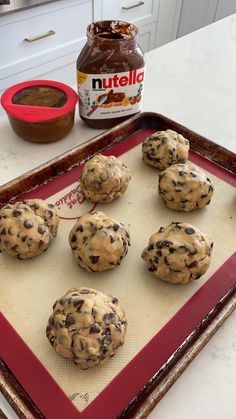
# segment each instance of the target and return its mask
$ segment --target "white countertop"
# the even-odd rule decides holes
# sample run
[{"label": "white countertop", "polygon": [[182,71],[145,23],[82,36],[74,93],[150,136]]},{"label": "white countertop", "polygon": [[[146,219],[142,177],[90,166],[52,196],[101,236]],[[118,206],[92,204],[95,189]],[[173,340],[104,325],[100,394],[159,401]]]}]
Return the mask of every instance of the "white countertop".
[{"label": "white countertop", "polygon": [[[147,71],[143,111],[152,111],[161,113],[173,119],[236,153],[236,14],[151,52],[147,54]],[[161,401],[149,417],[164,419],[200,419],[212,419],[236,419],[236,399],[235,395],[236,373],[236,331],[235,326],[236,314],[233,314],[225,323]],[[55,143],[41,145],[28,143],[17,137],[12,131],[6,117],[0,118],[0,185],[96,135],[100,132],[87,128],[79,119],[77,114],[74,130],[64,139]],[[0,397],[0,407],[5,408]],[[9,418],[13,417],[9,412]]]}]

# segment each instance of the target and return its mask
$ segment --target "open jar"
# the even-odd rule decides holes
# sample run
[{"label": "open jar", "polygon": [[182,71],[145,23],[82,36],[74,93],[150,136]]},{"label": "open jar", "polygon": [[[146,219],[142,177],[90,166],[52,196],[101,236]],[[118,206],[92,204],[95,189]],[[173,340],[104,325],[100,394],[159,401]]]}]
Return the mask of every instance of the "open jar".
[{"label": "open jar", "polygon": [[7,114],[12,128],[17,135],[28,141],[42,143],[56,141],[64,137],[69,133],[73,126],[74,122],[75,107],[77,102],[77,94],[72,88],[60,82],[45,80],[35,80],[21,83],[15,85],[6,90],[1,97],[1,103]]},{"label": "open jar", "polygon": [[138,31],[137,27],[130,23],[118,21],[107,20],[93,23],[87,27],[87,42],[80,54],[77,61],[77,79],[79,98],[79,108],[80,116],[88,126],[95,128],[109,128],[123,121],[141,110],[143,91],[145,67],[144,56],[137,42]]}]

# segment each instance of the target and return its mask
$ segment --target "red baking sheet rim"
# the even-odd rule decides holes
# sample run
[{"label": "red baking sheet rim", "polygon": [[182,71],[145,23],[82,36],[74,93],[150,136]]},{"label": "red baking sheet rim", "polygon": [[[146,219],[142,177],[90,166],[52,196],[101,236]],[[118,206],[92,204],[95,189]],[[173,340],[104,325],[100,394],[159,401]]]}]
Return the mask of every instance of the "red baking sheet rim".
[{"label": "red baking sheet rim", "polygon": [[[96,418],[111,419],[116,417],[136,395],[141,389],[165,363],[187,337],[230,289],[236,282],[235,274],[236,270],[236,251],[186,303],[171,319],[123,369],[87,407],[81,412],[77,409],[59,386],[3,315],[0,312],[0,355],[43,414],[48,419],[63,419],[67,416],[71,419],[92,419]],[[46,198],[69,185],[77,180],[82,167],[78,167],[47,184],[39,188],[26,196],[36,196]],[[233,186],[236,186],[236,179],[235,175],[218,166],[214,163],[191,151],[190,160]],[[134,134],[120,144],[114,146],[104,154],[121,155],[142,142],[143,138],[152,132],[152,129],[146,129]],[[174,332],[178,329],[178,335]]]}]

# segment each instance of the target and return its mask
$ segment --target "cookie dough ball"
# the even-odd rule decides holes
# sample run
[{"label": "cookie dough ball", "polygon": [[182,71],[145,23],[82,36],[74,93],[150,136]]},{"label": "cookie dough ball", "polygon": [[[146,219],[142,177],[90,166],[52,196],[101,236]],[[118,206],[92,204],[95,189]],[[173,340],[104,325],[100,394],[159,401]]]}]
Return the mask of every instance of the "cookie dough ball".
[{"label": "cookie dough ball", "polygon": [[179,222],[173,222],[165,227],[161,227],[158,232],[152,235],[149,240],[149,245],[142,251],[142,257],[146,262],[148,266],[148,270],[160,279],[170,283],[178,283],[185,284],[194,279],[200,278],[207,270],[210,264],[213,241],[197,228],[187,223]]},{"label": "cookie dough ball", "polygon": [[19,259],[28,259],[37,256],[46,251],[52,239],[56,236],[59,220],[59,218],[56,214],[52,204],[48,204],[42,200],[27,200],[25,201],[14,204],[15,205],[8,204],[0,210],[0,248],[10,255]]},{"label": "cookie dough ball", "polygon": [[130,237],[129,232],[123,224],[105,215],[101,212],[96,212],[81,216],[72,229],[69,236],[69,242],[72,249],[75,260],[80,266],[88,271],[102,271],[114,268],[121,263],[121,260],[126,256],[130,242]]},{"label": "cookie dough ball", "polygon": [[201,169],[190,163],[178,164],[171,166],[162,172],[159,176],[159,182],[158,189],[161,197],[169,208],[180,211],[191,211],[198,208],[202,208],[210,203],[214,189],[212,182]]},{"label": "cookie dough ball", "polygon": [[70,290],[61,298],[56,301],[53,307],[53,313],[49,319],[46,334],[51,344],[57,353],[63,357],[71,360],[81,369],[87,369],[103,363],[109,358],[114,356],[117,348],[123,345],[127,326],[127,322],[125,314],[123,310],[118,303],[118,299],[104,294],[93,289],[85,288],[75,288]]},{"label": "cookie dough ball", "polygon": [[188,158],[189,145],[189,141],[180,134],[172,130],[168,130],[164,131],[158,131],[153,134],[149,137],[145,139],[142,145],[142,150],[143,158],[144,162],[161,170],[163,170],[172,165],[178,163],[185,163]]},{"label": "cookie dough ball", "polygon": [[129,169],[123,163],[113,156],[106,156],[99,154],[93,157],[92,159],[85,163],[80,180],[81,184],[81,189],[87,199],[93,202],[107,203],[122,196],[126,190],[131,177]]}]

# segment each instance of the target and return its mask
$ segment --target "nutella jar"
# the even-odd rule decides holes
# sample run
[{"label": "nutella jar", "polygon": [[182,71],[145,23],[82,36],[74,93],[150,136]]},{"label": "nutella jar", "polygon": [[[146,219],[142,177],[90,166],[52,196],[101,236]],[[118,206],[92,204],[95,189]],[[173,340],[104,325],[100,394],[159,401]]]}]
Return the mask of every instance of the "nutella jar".
[{"label": "nutella jar", "polygon": [[143,92],[145,68],[145,63],[143,54],[137,42],[138,28],[132,24],[126,22],[114,21],[109,20],[92,23],[87,29],[87,42],[80,54],[77,61],[77,78],[79,98],[79,110],[80,116],[88,126],[95,128],[110,128],[137,113],[141,110]]}]

